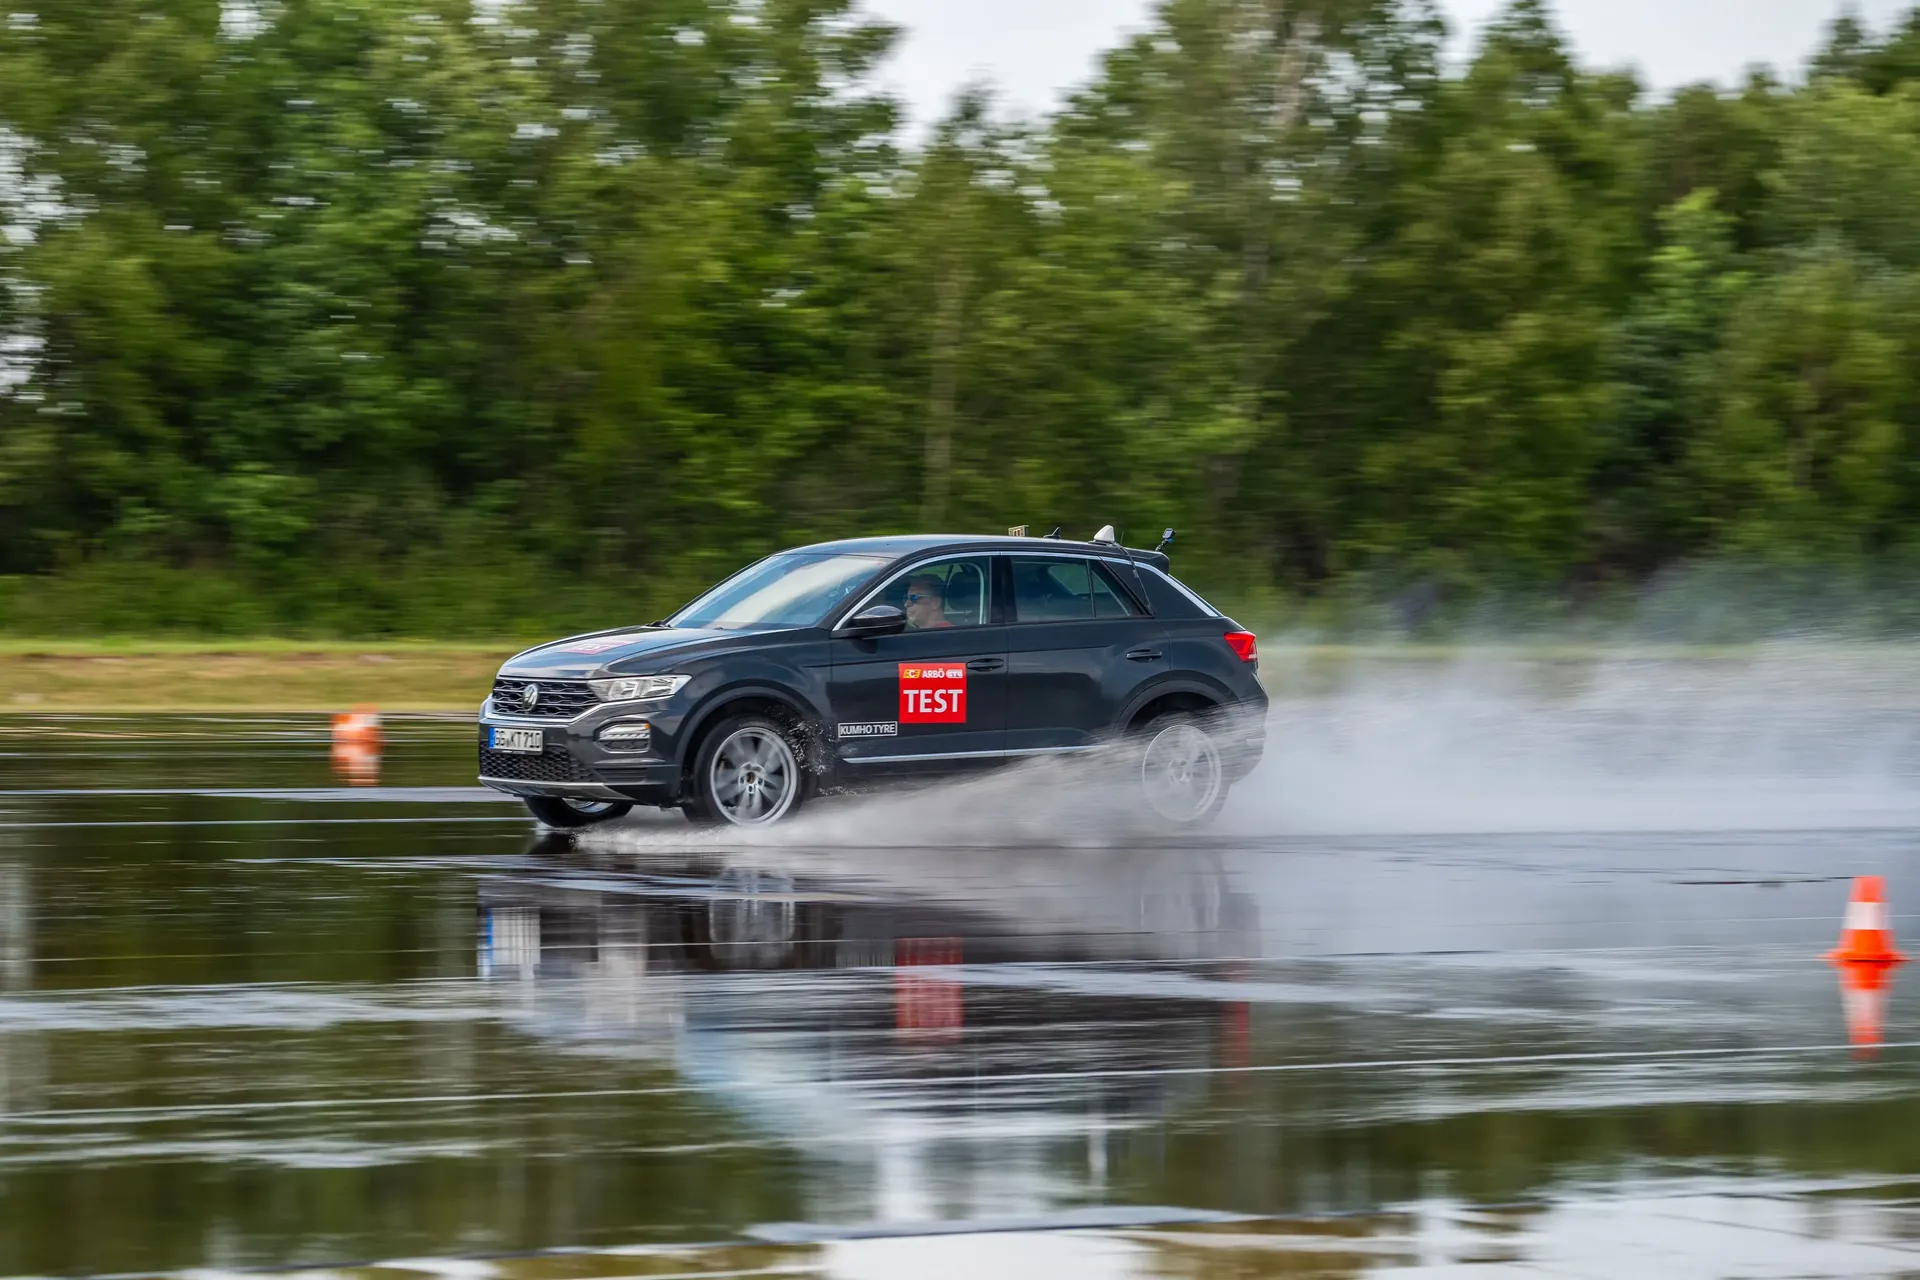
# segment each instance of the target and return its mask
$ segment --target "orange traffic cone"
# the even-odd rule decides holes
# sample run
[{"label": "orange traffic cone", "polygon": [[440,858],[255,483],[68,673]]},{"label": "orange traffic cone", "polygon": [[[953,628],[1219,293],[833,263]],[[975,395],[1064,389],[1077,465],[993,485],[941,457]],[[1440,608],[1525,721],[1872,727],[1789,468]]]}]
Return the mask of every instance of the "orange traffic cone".
[{"label": "orange traffic cone", "polygon": [[378,745],[380,738],[380,716],[376,706],[357,706],[348,714],[337,714],[332,719],[333,738],[336,743],[351,742],[366,745]]},{"label": "orange traffic cone", "polygon": [[1906,957],[1895,950],[1882,876],[1856,876],[1853,892],[1846,911],[1839,947],[1828,953],[1828,959],[1838,964],[1871,964],[1886,965],[1903,963]]}]

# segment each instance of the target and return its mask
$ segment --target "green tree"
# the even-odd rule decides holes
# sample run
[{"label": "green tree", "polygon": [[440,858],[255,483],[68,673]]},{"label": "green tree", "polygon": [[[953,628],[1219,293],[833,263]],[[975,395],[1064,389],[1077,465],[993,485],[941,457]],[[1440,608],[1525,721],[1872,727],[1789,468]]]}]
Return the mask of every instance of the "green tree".
[{"label": "green tree", "polygon": [[356,632],[550,627],[649,617],[758,553],[815,537],[927,527],[1183,528],[1182,569],[1215,592],[1367,595],[1415,581],[1559,596],[1592,578],[1639,579],[1687,557],[1835,563],[1905,553],[1920,523],[1920,87],[1920,9],[1881,33],[1839,22],[1800,85],[1770,71],[1661,98],[1575,63],[1542,0],[1515,0],[1457,75],[1441,70],[1442,24],[1430,0],[1165,0],[1060,112],[1036,122],[1000,119],[985,88],[962,95],[925,145],[908,148],[872,73],[897,34],[849,0],[228,0],[106,0],[11,14],[0,27],[0,571],[6,624],[329,628]]},{"label": "green tree", "polygon": [[1700,494],[1699,517],[1715,544],[1732,554],[1788,563],[1851,560],[1885,545],[1899,492],[1897,464],[1902,438],[1893,416],[1907,378],[1890,325],[1888,281],[1844,249],[1826,244],[1793,256],[1785,270],[1749,291],[1730,321],[1716,392],[1721,411],[1705,423],[1687,459],[1687,469]]},{"label": "green tree", "polygon": [[1682,465],[1692,447],[1696,429],[1714,416],[1720,387],[1718,364],[1728,317],[1748,280],[1732,250],[1734,219],[1719,210],[1715,191],[1699,190],[1681,200],[1660,215],[1662,237],[1634,307],[1619,325],[1611,361],[1611,388],[1602,453],[1594,477],[1596,507],[1593,552],[1598,570],[1642,574],[1702,546],[1691,479]]},{"label": "green tree", "polygon": [[1492,28],[1479,60],[1443,99],[1444,122],[1409,200],[1420,211],[1397,236],[1384,278],[1403,290],[1398,325],[1386,344],[1396,357],[1395,381],[1422,394],[1397,420],[1378,424],[1361,457],[1357,536],[1371,558],[1427,566],[1432,573],[1550,582],[1582,561],[1589,539],[1588,479],[1596,461],[1607,318],[1620,296],[1637,246],[1629,85],[1580,75],[1539,5],[1523,0]]}]

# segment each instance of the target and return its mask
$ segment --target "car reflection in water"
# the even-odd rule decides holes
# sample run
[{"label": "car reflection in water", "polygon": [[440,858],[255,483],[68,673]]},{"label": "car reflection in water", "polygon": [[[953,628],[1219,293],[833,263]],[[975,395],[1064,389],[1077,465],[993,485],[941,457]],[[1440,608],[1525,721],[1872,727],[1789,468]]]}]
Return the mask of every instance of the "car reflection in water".
[{"label": "car reflection in water", "polygon": [[1115,1142],[1154,1141],[1163,1121],[1204,1096],[1209,1069],[1244,1061],[1247,1008],[1230,986],[1258,945],[1253,904],[1205,852],[1025,855],[1048,861],[1044,876],[980,861],[1002,855],[981,850],[964,876],[934,851],[866,851],[863,865],[842,852],[785,851],[615,859],[551,837],[536,846],[530,870],[480,881],[478,973],[498,987],[503,1018],[555,1051],[660,1064],[750,1126],[752,1139],[796,1146],[809,1163],[806,1197],[818,1221],[863,1205],[880,1221],[1022,1212],[1100,1195]]}]

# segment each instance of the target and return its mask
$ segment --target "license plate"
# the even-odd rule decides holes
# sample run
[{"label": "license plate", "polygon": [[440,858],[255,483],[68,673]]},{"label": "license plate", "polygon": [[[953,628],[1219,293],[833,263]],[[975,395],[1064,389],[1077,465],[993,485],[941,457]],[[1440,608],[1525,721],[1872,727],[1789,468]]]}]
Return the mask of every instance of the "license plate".
[{"label": "license plate", "polygon": [[490,727],[490,748],[499,751],[525,753],[539,753],[543,750],[544,740],[543,730],[499,727]]}]

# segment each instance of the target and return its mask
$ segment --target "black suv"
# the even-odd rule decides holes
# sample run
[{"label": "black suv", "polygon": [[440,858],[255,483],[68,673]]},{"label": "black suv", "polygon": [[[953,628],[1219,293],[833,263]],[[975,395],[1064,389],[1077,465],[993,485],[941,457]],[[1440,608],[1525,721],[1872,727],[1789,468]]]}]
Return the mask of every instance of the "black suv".
[{"label": "black suv", "polygon": [[1106,528],[1089,543],[1030,537],[901,536],[843,540],[779,552],[741,570],[663,622],[578,636],[521,652],[507,661],[479,715],[480,782],[524,798],[536,819],[555,827],[580,827],[625,815],[635,804],[680,808],[694,821],[762,825],[788,817],[812,794],[907,778],[947,775],[1045,755],[1119,750],[1143,816],[1185,827],[1210,820],[1262,753],[1267,696],[1257,679],[1256,637],[1173,578],[1164,553],[1123,547]]}]

